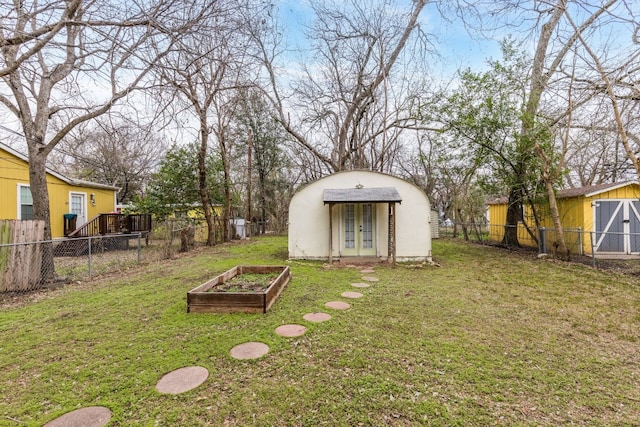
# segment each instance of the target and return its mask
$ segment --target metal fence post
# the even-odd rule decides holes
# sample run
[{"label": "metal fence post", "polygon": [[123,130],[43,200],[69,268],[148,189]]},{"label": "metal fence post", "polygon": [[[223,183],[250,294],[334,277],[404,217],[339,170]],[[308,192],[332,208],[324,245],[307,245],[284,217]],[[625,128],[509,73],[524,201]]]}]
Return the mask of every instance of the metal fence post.
[{"label": "metal fence post", "polygon": [[88,245],[88,271],[89,277],[91,280],[92,276],[92,237],[88,237],[88,241],[87,239]]},{"label": "metal fence post", "polygon": [[138,241],[137,258],[137,263],[140,264],[141,262],[141,233],[138,233]]},{"label": "metal fence post", "polygon": [[538,228],[538,246],[539,254],[543,254],[546,253],[546,228],[542,227]]}]

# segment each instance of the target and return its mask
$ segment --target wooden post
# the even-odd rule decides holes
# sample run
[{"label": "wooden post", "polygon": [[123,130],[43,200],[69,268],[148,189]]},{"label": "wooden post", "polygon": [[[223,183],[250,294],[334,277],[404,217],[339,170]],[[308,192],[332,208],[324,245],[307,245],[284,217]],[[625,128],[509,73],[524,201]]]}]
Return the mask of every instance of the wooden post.
[{"label": "wooden post", "polygon": [[395,203],[391,202],[388,206],[389,210],[389,230],[388,255],[391,259],[392,265],[395,265],[396,261],[396,217],[395,213],[396,211],[395,207]]},{"label": "wooden post", "polygon": [[332,212],[333,204],[329,202],[329,264],[333,264],[333,258],[332,254],[333,250],[332,227]]}]

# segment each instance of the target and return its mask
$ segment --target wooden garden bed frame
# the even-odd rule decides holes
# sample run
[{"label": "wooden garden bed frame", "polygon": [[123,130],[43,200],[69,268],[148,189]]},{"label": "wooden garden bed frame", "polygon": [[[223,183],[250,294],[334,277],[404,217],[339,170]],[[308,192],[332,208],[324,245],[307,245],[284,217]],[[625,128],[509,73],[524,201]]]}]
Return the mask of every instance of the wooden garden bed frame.
[{"label": "wooden garden bed frame", "polygon": [[[187,293],[187,312],[225,313],[241,312],[248,313],[265,313],[273,304],[290,280],[290,270],[288,266],[253,266],[239,265],[198,286]],[[246,274],[270,274],[279,273],[278,277],[262,292],[241,292],[209,291],[215,286],[226,282],[239,275]]]}]

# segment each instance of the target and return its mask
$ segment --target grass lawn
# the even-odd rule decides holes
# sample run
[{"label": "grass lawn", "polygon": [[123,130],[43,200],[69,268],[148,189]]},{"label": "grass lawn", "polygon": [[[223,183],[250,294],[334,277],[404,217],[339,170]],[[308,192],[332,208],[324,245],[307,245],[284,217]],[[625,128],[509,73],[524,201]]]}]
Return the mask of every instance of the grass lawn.
[{"label": "grass lawn", "polygon": [[[266,237],[197,251],[174,260],[144,265],[120,275],[4,301],[0,309],[0,426],[41,425],[71,410],[96,404],[112,410],[111,426],[252,426],[415,426],[557,425],[640,426],[640,286],[638,278],[486,247],[450,241],[434,241],[434,259],[440,266],[412,267],[374,267],[380,281],[363,290],[350,287],[363,276],[356,268],[328,268],[320,262],[286,262],[286,237]],[[186,313],[186,291],[238,264],[275,264],[291,266],[292,280],[268,314],[216,314]],[[200,387],[180,395],[159,394],[154,388],[160,377],[176,368],[197,365],[209,369],[209,378]],[[262,341],[270,346],[269,354],[257,360],[234,360],[228,353],[233,346],[248,341]],[[306,334],[296,338],[279,337],[273,329],[292,322],[308,327]],[[325,323],[307,323],[301,316],[322,310],[334,317]],[[323,306],[325,302],[342,299],[352,305],[348,311],[334,311]],[[360,291],[365,297],[348,301],[340,296],[343,291]]]}]

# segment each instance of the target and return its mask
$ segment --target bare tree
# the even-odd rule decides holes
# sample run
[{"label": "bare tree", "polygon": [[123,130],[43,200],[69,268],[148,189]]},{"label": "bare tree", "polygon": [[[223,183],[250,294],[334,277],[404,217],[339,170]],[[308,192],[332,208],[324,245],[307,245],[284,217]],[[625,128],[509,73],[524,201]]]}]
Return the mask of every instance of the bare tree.
[{"label": "bare tree", "polygon": [[296,80],[291,95],[285,95],[274,60],[279,52],[274,45],[257,36],[270,84],[270,98],[276,109],[278,120],[303,150],[308,152],[316,159],[323,172],[360,168],[389,169],[388,161],[395,157],[398,139],[398,125],[403,120],[400,114],[406,95],[397,83],[403,81],[399,76],[409,64],[409,52],[417,56],[418,51],[407,52],[405,48],[413,41],[418,32],[418,20],[428,0],[413,1],[410,11],[400,10],[397,3],[389,0],[381,2],[360,2],[352,0],[341,3],[320,0],[311,2],[316,21],[307,31],[312,47],[310,61],[302,66],[302,77]]},{"label": "bare tree", "polygon": [[[617,127],[610,111],[603,103],[601,103],[590,109],[587,117],[579,117],[574,120],[569,133],[571,140],[568,145],[566,162],[568,173],[565,179],[570,187],[579,187],[635,179],[636,172],[622,145]],[[640,138],[633,133],[633,126],[637,121],[637,117],[633,120],[625,120],[626,124],[625,131],[629,139],[635,141],[634,145],[639,147]]]},{"label": "bare tree", "polygon": [[56,152],[61,153],[59,164],[65,164],[65,173],[69,176],[119,187],[118,203],[129,203],[133,197],[142,195],[146,181],[159,165],[168,148],[164,140],[154,132],[153,125],[144,125],[129,123],[125,119],[116,122],[98,119],[94,122],[89,122],[79,126],[73,131],[56,148]]},{"label": "bare tree", "polygon": [[[289,137],[282,127],[273,118],[274,113],[270,104],[258,89],[240,91],[236,104],[240,107],[236,115],[236,139],[240,141],[248,139],[247,144],[236,144],[237,155],[240,165],[248,164],[246,178],[247,218],[252,221],[257,220],[260,234],[265,234],[267,221],[280,224],[286,223],[286,216],[282,215],[289,203],[289,190],[297,180],[295,176],[298,169],[292,170],[292,157],[289,152]],[[244,166],[233,168],[242,171],[244,180]],[[255,193],[255,200],[251,192],[252,188]]]},{"label": "bare tree", "polygon": [[[616,64],[608,69],[604,62],[592,46],[580,32],[577,37],[588,58],[600,77],[600,84],[595,85],[596,89],[607,98],[610,104],[616,130],[625,153],[635,171],[637,180],[640,181],[640,159],[638,155],[640,139],[631,132],[638,119],[638,110],[640,98],[640,42],[638,38],[639,26],[635,21],[632,31],[629,35],[635,49],[624,52],[624,59],[620,65]],[[577,30],[577,24],[569,17],[572,27]],[[626,116],[633,120],[624,120]],[[626,109],[629,114],[624,114]]]},{"label": "bare tree", "polygon": [[181,37],[176,49],[162,60],[157,72],[161,82],[173,90],[168,94],[164,88],[159,94],[171,102],[177,102],[182,106],[183,112],[193,116],[197,122],[198,139],[200,148],[198,156],[199,188],[203,210],[208,226],[207,245],[215,245],[215,220],[211,207],[208,192],[206,160],[209,147],[211,134],[215,136],[224,169],[224,189],[226,204],[225,214],[223,218],[224,240],[228,239],[227,227],[231,202],[230,162],[229,157],[231,141],[227,138],[229,117],[228,110],[231,93],[239,88],[250,85],[252,65],[248,60],[250,48],[246,34],[253,24],[250,17],[259,16],[263,11],[268,10],[268,4],[243,0],[228,0],[215,3],[215,13],[206,22],[207,30],[187,37]]},{"label": "bare tree", "polygon": [[[46,160],[54,148],[72,129],[109,111],[134,90],[141,88],[148,73],[154,65],[171,47],[175,40],[174,36],[194,29],[194,24],[209,7],[198,3],[170,0],[157,1],[150,5],[143,3],[99,2],[76,0],[56,0],[43,7],[37,2],[15,2],[3,11],[3,32],[16,35],[45,33],[45,37],[26,39],[22,43],[3,46],[0,67],[5,70],[0,88],[0,104],[18,120],[25,138],[29,160],[31,190],[33,197],[34,218],[46,221],[44,239],[51,239],[49,197],[46,181]],[[54,265],[47,251],[43,264]],[[53,277],[53,269],[44,273],[45,280]],[[54,31],[45,31],[52,25],[58,29]],[[151,51],[151,45],[160,49]]]},{"label": "bare tree", "polygon": [[34,5],[31,16],[45,17],[41,20],[46,23],[39,26],[31,26],[27,19],[5,19],[14,15],[14,11],[20,9],[24,10],[24,7],[17,8],[13,5],[8,4],[0,6],[1,14],[3,19],[0,23],[0,48],[3,52],[14,50],[19,51],[11,63],[5,63],[0,70],[0,77],[6,76],[17,70],[21,64],[38,53],[50,43],[67,25],[71,24],[73,18],[81,4],[82,0],[63,2],[50,2],[43,5]]}]

